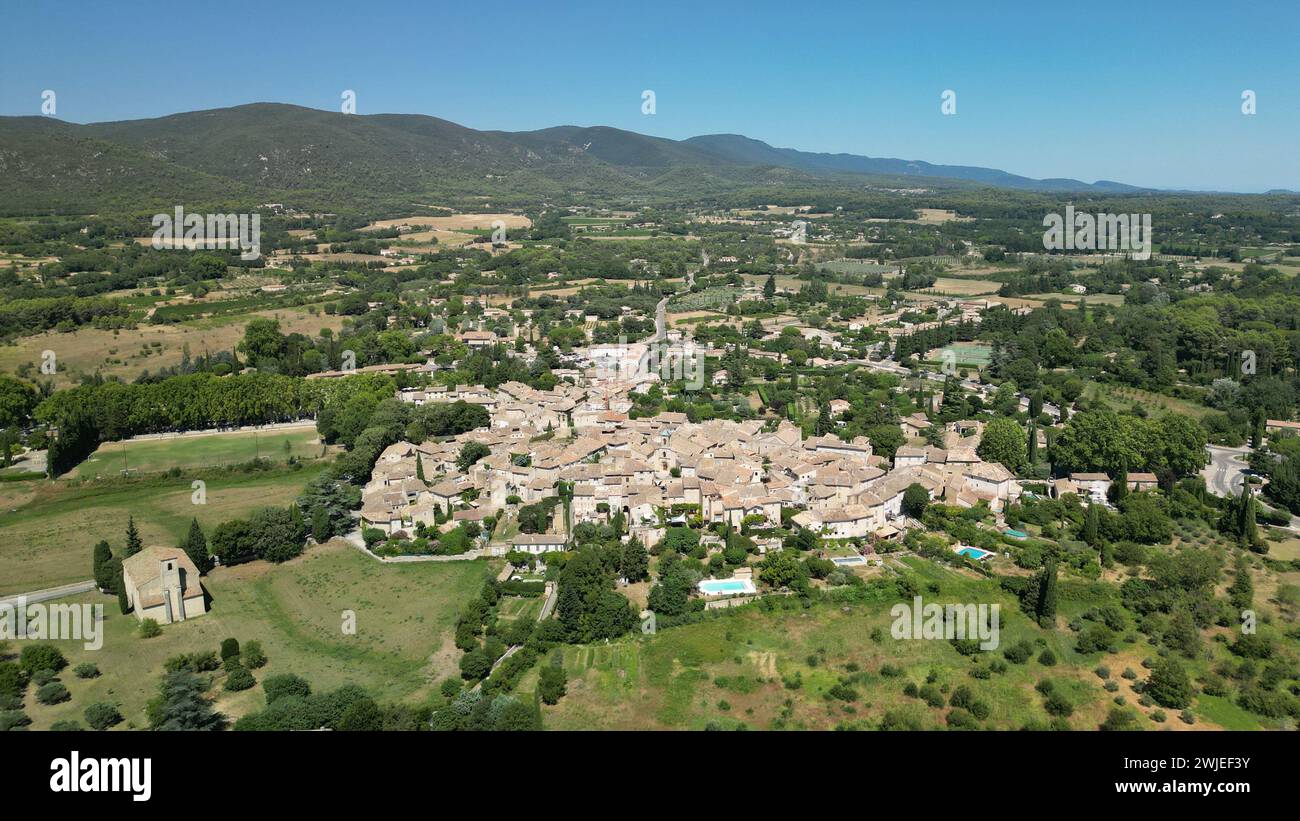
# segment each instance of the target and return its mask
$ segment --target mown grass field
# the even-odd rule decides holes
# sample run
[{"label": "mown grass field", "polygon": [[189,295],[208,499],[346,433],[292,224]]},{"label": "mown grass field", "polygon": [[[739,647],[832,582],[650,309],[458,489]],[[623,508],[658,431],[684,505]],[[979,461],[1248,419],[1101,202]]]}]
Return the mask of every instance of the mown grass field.
[{"label": "mown grass field", "polygon": [[[164,626],[159,637],[140,638],[136,615],[119,613],[115,597],[92,594],[63,601],[103,603],[105,619],[103,647],[87,651],[79,641],[55,641],[71,664],[59,677],[73,695],[68,703],[41,706],[30,689],[24,707],[37,730],[63,718],[80,720],[86,706],[97,701],[113,701],[127,720],[119,728],[147,726],[144,710],[162,675],[164,660],[180,653],[217,650],[226,637],[260,641],[270,662],[254,673],[260,685],[237,694],[223,691],[224,672],[216,672],[217,708],[234,718],[264,706],[261,682],[269,674],[294,673],[306,678],[318,692],[355,682],[383,701],[427,699],[441,679],[455,674],[459,655],[452,642],[456,615],[499,565],[485,560],[446,562],[381,564],[338,540],[309,549],[303,556],[279,566],[261,562],[215,570],[202,581],[212,598],[210,613],[186,622]],[[89,680],[77,679],[71,669],[84,660],[96,664],[103,675]],[[356,635],[343,634],[343,611],[355,612]]]},{"label": "mown grass field", "polygon": [[283,469],[252,473],[216,472],[202,480],[206,482],[206,504],[193,504],[192,474],[174,479],[164,477],[127,481],[115,480],[104,482],[48,481],[0,484],[0,576],[0,595],[24,592],[90,579],[92,545],[104,538],[117,550],[122,545],[128,516],[133,516],[145,545],[176,544],[187,533],[191,518],[197,518],[206,533],[220,523],[262,507],[288,505],[325,466],[319,460],[296,470]]},{"label": "mown grass field", "polygon": [[116,476],[125,468],[132,472],[153,473],[179,468],[185,470],[246,463],[258,457],[274,462],[286,462],[291,455],[305,461],[317,459],[323,453],[314,424],[297,428],[250,432],[219,433],[163,439],[143,439],[105,443],[75,470],[75,476],[86,479]]},{"label": "mown grass field", "polygon": [[[708,726],[783,729],[874,728],[891,709],[913,717],[925,728],[942,729],[948,708],[934,708],[902,691],[908,681],[921,686],[930,675],[945,692],[964,684],[991,709],[981,728],[1018,729],[1031,720],[1045,724],[1050,718],[1034,685],[1046,678],[1074,705],[1069,722],[1074,729],[1097,729],[1118,695],[1123,695],[1144,729],[1258,729],[1260,721],[1228,700],[1200,696],[1193,706],[1198,723],[1186,726],[1173,710],[1158,724],[1120,673],[1129,666],[1145,679],[1141,661],[1155,652],[1140,639],[1120,645],[1118,653],[1077,654],[1073,633],[1064,626],[1073,617],[1104,600],[1103,589],[1075,579],[1063,585],[1058,630],[1044,630],[1020,612],[1016,602],[989,581],[949,570],[920,559],[903,559],[920,581],[925,603],[995,602],[1001,605],[1000,647],[965,658],[943,640],[894,640],[890,635],[892,601],[843,605],[817,604],[807,610],[791,599],[790,608],[769,612],[752,606],[696,624],[666,629],[651,637],[636,636],[607,644],[563,648],[569,690],[556,706],[543,708],[548,729],[701,729]],[[969,672],[1003,657],[1003,650],[1023,639],[1034,644],[1034,658],[980,680]],[[830,696],[830,689],[847,680],[859,696],[851,702]],[[1108,693],[1094,669],[1105,664],[1120,690]],[[1050,649],[1059,662],[1047,667],[1037,659],[1043,649]],[[902,669],[903,676],[881,675],[884,664]],[[520,682],[521,692],[535,686],[535,672]],[[1188,665],[1193,676],[1208,664]],[[925,587],[938,584],[939,594]]]}]

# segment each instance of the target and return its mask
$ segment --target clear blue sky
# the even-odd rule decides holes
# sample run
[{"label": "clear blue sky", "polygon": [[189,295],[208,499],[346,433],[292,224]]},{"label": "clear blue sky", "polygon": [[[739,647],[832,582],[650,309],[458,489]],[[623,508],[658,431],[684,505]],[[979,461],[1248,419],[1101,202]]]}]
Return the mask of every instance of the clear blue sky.
[{"label": "clear blue sky", "polygon": [[[276,101],[337,110],[343,89],[355,89],[359,113],[427,113],[480,129],[524,130],[563,124],[608,125],[674,138],[721,132],[740,133],[784,147],[994,167],[1034,177],[1102,178],[1149,186],[1248,191],[1300,186],[1300,2],[1260,2],[1248,9],[1226,2],[947,2],[617,2],[349,2],[107,3],[96,0],[26,0],[7,4],[5,48],[0,49],[0,114],[38,114],[43,89],[56,90],[59,118],[75,122],[128,119],[259,101]],[[945,88],[957,92],[957,116],[940,114],[940,94]],[[1242,90],[1257,92],[1258,114],[1242,116]],[[642,90],[657,92],[657,114],[641,114]]]}]

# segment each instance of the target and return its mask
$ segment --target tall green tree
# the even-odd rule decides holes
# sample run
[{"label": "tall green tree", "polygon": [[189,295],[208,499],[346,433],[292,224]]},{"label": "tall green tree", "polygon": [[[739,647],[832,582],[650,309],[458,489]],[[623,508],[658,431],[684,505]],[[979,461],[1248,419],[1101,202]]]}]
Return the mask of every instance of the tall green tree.
[{"label": "tall green tree", "polygon": [[195,565],[200,574],[206,574],[211,569],[212,560],[208,547],[207,540],[196,518],[192,518],[190,528],[182,547],[187,555]]},{"label": "tall green tree", "polygon": [[1250,571],[1250,565],[1244,555],[1239,555],[1236,560],[1234,570],[1234,581],[1228,590],[1230,605],[1239,610],[1247,610],[1253,606],[1254,589]]},{"label": "tall green tree", "polygon": [[1192,693],[1191,683],[1182,665],[1172,657],[1165,657],[1156,662],[1144,689],[1144,694],[1148,695],[1160,706],[1172,709],[1182,709],[1190,706]]},{"label": "tall green tree", "polygon": [[115,583],[111,549],[109,544],[106,540],[102,540],[94,546],[92,557],[93,578],[95,579],[96,585],[100,590],[112,590]]},{"label": "tall green tree", "polygon": [[1000,463],[1010,471],[1021,472],[1028,462],[1026,438],[1025,433],[1015,421],[1008,417],[999,417],[989,422],[985,428],[976,452],[984,461]]},{"label": "tall green tree", "polygon": [[140,552],[142,548],[142,542],[137,528],[134,523],[133,515],[129,515],[126,533],[126,543],[124,549],[124,558],[132,556]]},{"label": "tall green tree", "polygon": [[1084,522],[1081,533],[1081,539],[1090,546],[1097,547],[1100,541],[1100,509],[1098,505],[1090,503],[1086,509]]},{"label": "tall green tree", "polygon": [[1037,620],[1044,629],[1054,629],[1056,624],[1057,602],[1057,561],[1055,557],[1048,557],[1039,576],[1038,585],[1039,596],[1036,611]]}]

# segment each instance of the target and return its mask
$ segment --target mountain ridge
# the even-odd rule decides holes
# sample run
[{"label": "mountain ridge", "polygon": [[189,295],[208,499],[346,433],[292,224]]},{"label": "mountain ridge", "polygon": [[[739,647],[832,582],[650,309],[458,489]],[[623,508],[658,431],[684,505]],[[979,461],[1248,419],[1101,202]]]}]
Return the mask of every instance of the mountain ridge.
[{"label": "mountain ridge", "polygon": [[997,169],[782,148],[739,134],[711,134],[676,140],[605,126],[563,125],[529,131],[479,130],[425,114],[345,114],[283,103],[254,103],[143,119],[77,124],[41,117],[0,117],[0,200],[26,203],[34,210],[108,206],[138,198],[173,201],[179,196],[232,200],[297,192],[326,200],[332,196],[358,203],[434,192],[465,196],[488,193],[510,196],[541,195],[651,196],[705,194],[744,186],[839,181],[965,187],[970,185],[1043,192],[1116,193],[1152,191],[1111,181],[1037,180]]}]

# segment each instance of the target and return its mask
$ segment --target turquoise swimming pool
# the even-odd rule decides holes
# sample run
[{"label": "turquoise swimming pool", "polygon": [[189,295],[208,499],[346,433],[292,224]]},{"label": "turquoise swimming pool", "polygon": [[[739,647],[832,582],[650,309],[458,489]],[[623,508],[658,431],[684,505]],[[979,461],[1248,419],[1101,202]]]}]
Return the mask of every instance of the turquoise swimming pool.
[{"label": "turquoise swimming pool", "polygon": [[1013,529],[1008,529],[1004,531],[1005,535],[1014,539],[1023,539],[1027,538],[1028,533]]},{"label": "turquoise swimming pool", "polygon": [[757,590],[749,579],[714,579],[700,581],[698,585],[701,592],[707,595],[728,595],[752,593]]},{"label": "turquoise swimming pool", "polygon": [[957,550],[958,554],[974,560],[982,560],[994,555],[992,552],[973,547],[968,546]]}]

